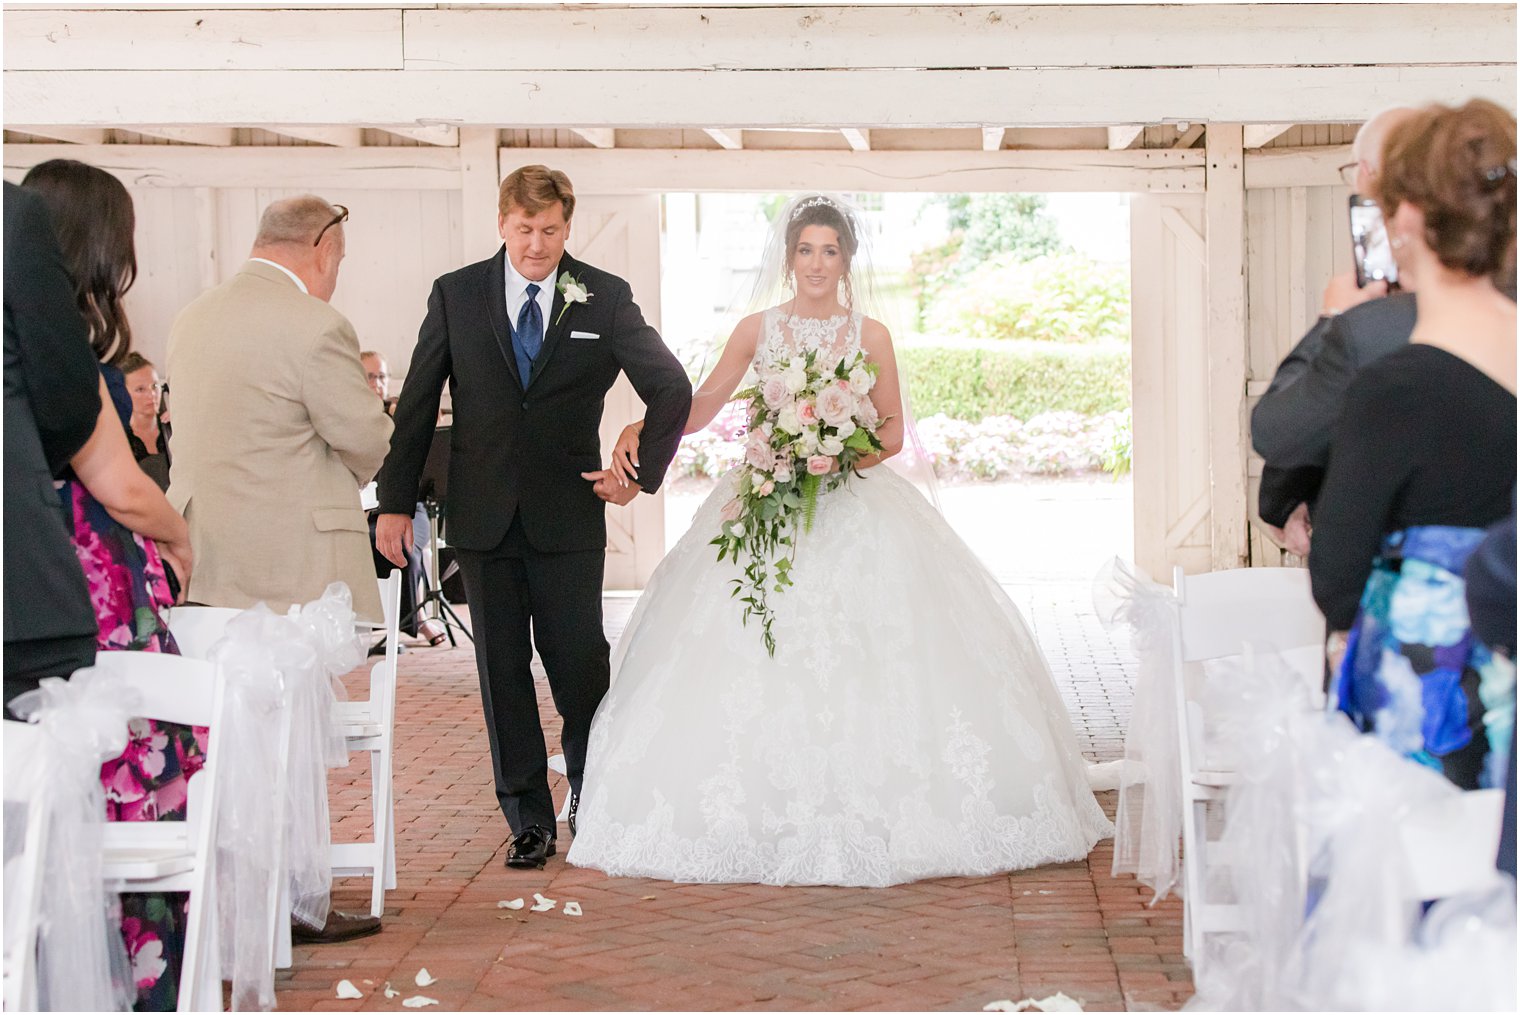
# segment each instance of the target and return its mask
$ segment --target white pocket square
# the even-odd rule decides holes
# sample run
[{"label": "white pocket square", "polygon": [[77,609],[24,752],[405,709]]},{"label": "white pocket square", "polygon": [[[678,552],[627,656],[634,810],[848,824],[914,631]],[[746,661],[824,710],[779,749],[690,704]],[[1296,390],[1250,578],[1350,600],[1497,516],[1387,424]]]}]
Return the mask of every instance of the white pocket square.
[{"label": "white pocket square", "polygon": [[595,340],[600,338],[599,333],[594,333],[582,331],[576,331],[572,330],[569,337],[572,339],[587,340]]}]

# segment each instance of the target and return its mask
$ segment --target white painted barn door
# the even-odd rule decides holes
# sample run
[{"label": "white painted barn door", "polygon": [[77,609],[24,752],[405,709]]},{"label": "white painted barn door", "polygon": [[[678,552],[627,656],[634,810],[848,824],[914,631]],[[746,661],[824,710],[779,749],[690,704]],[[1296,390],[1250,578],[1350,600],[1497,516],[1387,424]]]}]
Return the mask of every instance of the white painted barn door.
[{"label": "white painted barn door", "polygon": [[1211,514],[1207,267],[1204,196],[1197,194],[1136,194],[1131,196],[1132,350],[1135,559],[1154,579],[1169,584],[1172,566],[1180,564],[1191,574],[1211,570]]},{"label": "white painted barn door", "polygon": [[[653,195],[578,195],[568,249],[576,257],[627,280],[645,320],[658,329],[660,325],[660,197]],[[628,507],[608,507],[608,544],[604,587],[611,589],[642,589],[664,553],[663,493],[654,496],[640,495]],[[604,466],[610,459],[611,450],[624,425],[643,416],[644,406],[625,376],[620,378],[608,394],[600,434]]]}]

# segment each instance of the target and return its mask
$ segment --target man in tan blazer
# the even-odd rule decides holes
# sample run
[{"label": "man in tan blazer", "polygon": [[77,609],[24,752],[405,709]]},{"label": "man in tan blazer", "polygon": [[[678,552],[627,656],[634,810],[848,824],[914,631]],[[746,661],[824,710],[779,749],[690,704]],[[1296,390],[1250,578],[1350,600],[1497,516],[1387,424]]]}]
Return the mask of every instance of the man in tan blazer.
[{"label": "man in tan blazer", "polygon": [[276,201],[264,211],[250,258],[230,280],[200,296],[180,313],[169,336],[167,366],[173,386],[175,436],[169,500],[187,517],[197,564],[186,596],[191,602],[242,609],[262,600],[277,612],[320,597],[330,582],[346,581],[358,616],[375,622],[382,619],[366,520],[358,490],[376,474],[387,452],[393,425],[367,384],[352,324],[329,305],[344,253],[347,210],[310,195]]}]

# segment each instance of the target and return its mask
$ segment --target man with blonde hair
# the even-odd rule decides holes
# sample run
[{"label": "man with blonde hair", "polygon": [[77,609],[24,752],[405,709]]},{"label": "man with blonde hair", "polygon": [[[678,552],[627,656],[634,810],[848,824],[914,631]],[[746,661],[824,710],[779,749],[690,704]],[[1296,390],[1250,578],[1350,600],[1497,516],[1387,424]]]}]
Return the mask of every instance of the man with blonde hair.
[{"label": "man with blonde hair", "polygon": [[[396,431],[380,480],[376,548],[400,566],[412,539],[411,515],[444,384],[449,383],[454,413],[447,499],[448,541],[456,549],[470,610],[498,800],[513,834],[506,861],[513,868],[540,869],[556,851],[555,811],[547,779],[547,755],[530,661],[536,646],[563,722],[562,742],[571,794],[569,830],[572,835],[592,718],[609,684],[609,647],[602,628],[601,593],[606,547],[605,502],[625,504],[641,491],[655,493],[676,450],[690,408],[691,386],[683,368],[638,310],[626,281],[565,254],[576,199],[567,175],[537,164],[515,170],[500,184],[498,229],[504,243],[495,255],[436,280],[395,415]],[[623,485],[602,468],[599,431],[605,395],[622,372],[648,407],[639,450],[643,467],[638,485]]]}]

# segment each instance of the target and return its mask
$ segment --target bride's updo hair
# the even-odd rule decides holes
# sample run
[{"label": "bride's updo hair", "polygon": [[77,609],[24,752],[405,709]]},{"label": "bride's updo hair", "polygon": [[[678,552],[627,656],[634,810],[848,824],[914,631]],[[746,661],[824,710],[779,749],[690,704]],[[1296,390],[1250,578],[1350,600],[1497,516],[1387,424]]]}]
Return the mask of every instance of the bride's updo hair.
[{"label": "bride's updo hair", "polygon": [[1487,100],[1475,99],[1457,108],[1436,104],[1424,109],[1396,126],[1385,139],[1381,169],[1376,182],[1377,197],[1386,217],[1391,218],[1404,201],[1423,212],[1426,224],[1424,241],[1445,267],[1474,276],[1491,276],[1500,287],[1512,292],[1515,278],[1516,224],[1516,119],[1504,109]]}]

